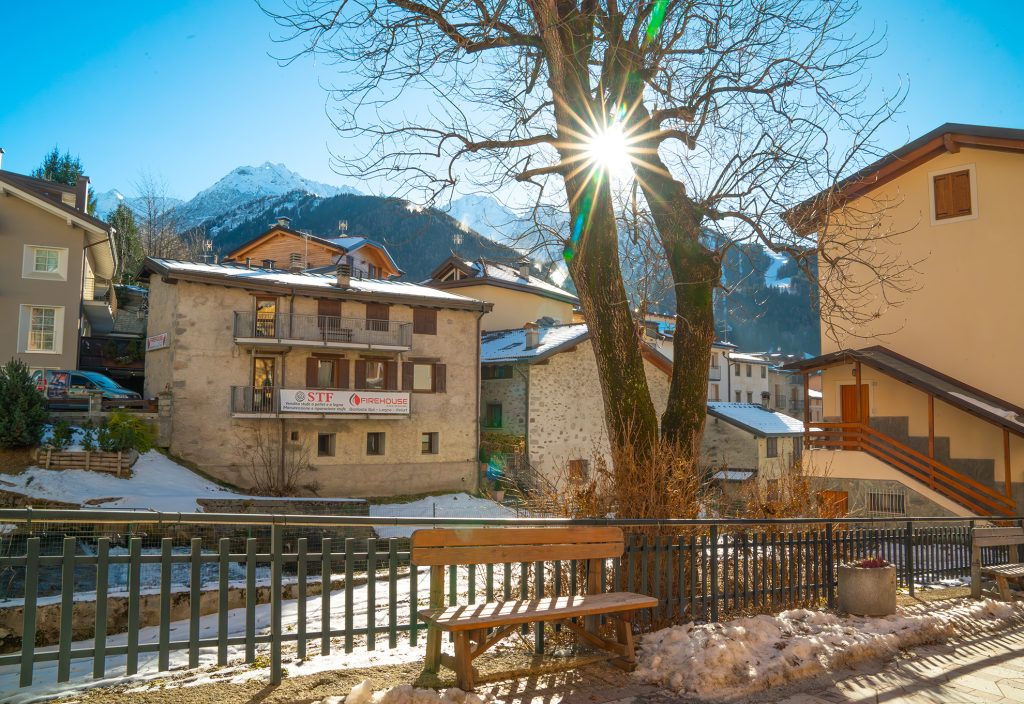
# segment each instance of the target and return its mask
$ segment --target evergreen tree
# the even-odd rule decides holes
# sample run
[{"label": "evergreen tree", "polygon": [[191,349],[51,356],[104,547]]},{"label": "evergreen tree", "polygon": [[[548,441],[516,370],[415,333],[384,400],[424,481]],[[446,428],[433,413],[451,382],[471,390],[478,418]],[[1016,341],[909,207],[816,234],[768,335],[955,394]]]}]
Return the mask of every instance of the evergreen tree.
[{"label": "evergreen tree", "polygon": [[[75,187],[78,177],[84,174],[83,166],[78,156],[73,157],[67,149],[62,155],[57,145],[44,157],[40,166],[32,172],[32,176],[42,179]],[[92,189],[90,187],[87,199],[88,203],[87,210],[90,215],[96,212],[96,199]]]},{"label": "evergreen tree", "polygon": [[0,369],[0,408],[4,409],[0,416],[0,448],[13,448],[31,446],[39,443],[48,416],[44,399],[36,388],[26,365],[19,360],[12,359]]},{"label": "evergreen tree", "polygon": [[133,212],[124,202],[118,204],[117,208],[108,215],[107,222],[115,228],[114,243],[118,258],[118,270],[115,280],[124,285],[133,282],[140,269],[144,254],[140,235],[140,231]]}]

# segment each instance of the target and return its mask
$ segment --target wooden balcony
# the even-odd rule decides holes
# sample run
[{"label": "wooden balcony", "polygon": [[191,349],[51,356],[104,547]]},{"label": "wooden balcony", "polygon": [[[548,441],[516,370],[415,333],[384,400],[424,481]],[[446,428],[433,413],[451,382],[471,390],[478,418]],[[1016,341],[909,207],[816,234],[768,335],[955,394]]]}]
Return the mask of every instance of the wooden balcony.
[{"label": "wooden balcony", "polygon": [[858,451],[864,452],[921,482],[938,493],[980,515],[1014,515],[1016,510],[1015,499],[954,470],[864,423],[825,422],[816,424],[805,433],[805,445],[811,449]]},{"label": "wooden balcony", "polygon": [[234,312],[234,337],[237,344],[264,347],[301,347],[351,349],[367,349],[387,351],[409,351],[412,345],[412,324],[407,322],[331,316],[293,314],[280,313],[265,315],[248,312]]}]

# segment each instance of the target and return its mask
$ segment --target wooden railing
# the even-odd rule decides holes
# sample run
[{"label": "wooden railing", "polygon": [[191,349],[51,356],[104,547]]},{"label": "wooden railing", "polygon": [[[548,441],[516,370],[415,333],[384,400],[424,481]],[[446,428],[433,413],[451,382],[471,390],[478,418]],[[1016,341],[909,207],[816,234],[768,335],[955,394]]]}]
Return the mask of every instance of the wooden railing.
[{"label": "wooden railing", "polygon": [[926,485],[934,491],[980,515],[1011,515],[1015,510],[1015,502],[1012,497],[1008,497],[968,476],[944,465],[936,460],[865,424],[825,422],[815,424],[814,428],[805,436],[809,448],[863,451]]}]

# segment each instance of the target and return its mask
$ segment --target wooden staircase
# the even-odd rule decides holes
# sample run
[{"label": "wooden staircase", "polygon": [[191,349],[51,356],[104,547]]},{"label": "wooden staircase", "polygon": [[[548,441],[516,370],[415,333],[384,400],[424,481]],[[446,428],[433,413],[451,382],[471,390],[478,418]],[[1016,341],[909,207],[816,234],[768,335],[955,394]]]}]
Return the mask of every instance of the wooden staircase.
[{"label": "wooden staircase", "polygon": [[978,515],[1013,515],[1017,512],[1014,499],[1001,493],[994,488],[963,472],[951,468],[937,459],[919,451],[902,441],[864,423],[823,422],[817,424],[805,435],[808,448],[856,451],[864,452],[922,483],[934,491]]}]

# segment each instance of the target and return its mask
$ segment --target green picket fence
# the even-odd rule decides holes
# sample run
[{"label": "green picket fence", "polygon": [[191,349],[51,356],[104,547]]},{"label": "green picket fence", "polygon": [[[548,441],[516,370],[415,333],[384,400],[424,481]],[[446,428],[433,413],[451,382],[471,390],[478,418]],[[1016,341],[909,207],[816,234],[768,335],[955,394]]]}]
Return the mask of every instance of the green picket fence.
[{"label": "green picket fence", "polygon": [[[170,670],[172,652],[187,651],[187,667],[199,667],[201,652],[216,653],[216,664],[227,665],[233,648],[244,649],[244,662],[255,662],[258,649],[268,650],[272,684],[280,681],[286,644],[294,644],[294,658],[303,661],[310,653],[309,644],[318,644],[318,654],[397,647],[400,635],[416,646],[426,625],[413,616],[428,600],[420,581],[427,573],[410,564],[407,538],[338,537],[340,527],[367,531],[389,527],[479,527],[621,525],[628,534],[624,556],[601,563],[601,590],[641,592],[656,597],[660,604],[641,616],[638,627],[649,630],[671,622],[716,621],[734,613],[834,603],[836,565],[854,558],[879,554],[898,566],[900,583],[913,592],[915,584],[969,576],[971,519],[893,519],[699,520],[422,519],[316,516],[282,516],[0,509],[0,523],[12,526],[0,536],[0,583],[21,585],[6,596],[24,599],[21,651],[0,656],[0,666],[18,666],[21,688],[33,685],[38,664],[56,662],[56,682],[71,680],[73,661],[91,660],[93,679],[140,672],[140,655],[156,654],[156,670]],[[452,566],[448,575],[448,604],[583,594],[586,566],[581,561]],[[114,594],[109,575],[127,572],[126,581],[115,588],[128,599],[124,644],[110,644],[108,601]],[[39,645],[38,607],[59,596],[59,635],[54,648]],[[74,622],[75,603],[86,599],[95,604],[88,642],[83,642],[81,625]],[[141,639],[143,603],[157,602],[156,638]],[[269,623],[263,624],[257,614],[261,589],[269,591]],[[294,627],[285,630],[283,616],[287,590],[294,609]],[[172,603],[183,598],[187,592],[188,618],[172,617]],[[533,626],[533,645],[538,654],[545,650],[545,629]],[[216,604],[203,613],[203,593],[216,591]],[[232,606],[231,589],[244,589],[244,604]],[[310,621],[311,604],[319,607],[320,622]],[[187,638],[173,634],[187,620]],[[114,670],[108,660],[116,655],[125,658]],[[344,579],[339,589],[331,589],[333,575]],[[985,561],[1004,559],[995,548]]]}]

